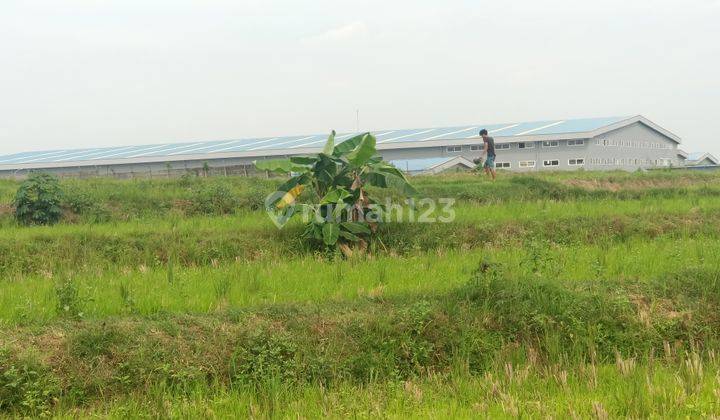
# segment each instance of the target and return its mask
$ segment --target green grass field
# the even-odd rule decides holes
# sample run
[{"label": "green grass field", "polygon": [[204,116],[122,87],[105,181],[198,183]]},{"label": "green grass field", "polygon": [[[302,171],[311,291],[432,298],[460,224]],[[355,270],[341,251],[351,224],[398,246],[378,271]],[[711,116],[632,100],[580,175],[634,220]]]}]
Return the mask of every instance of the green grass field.
[{"label": "green grass field", "polygon": [[297,237],[302,228],[297,221],[278,231],[261,210],[263,198],[280,180],[236,178],[191,178],[160,180],[64,180],[66,195],[64,222],[50,227],[23,227],[14,222],[11,203],[19,182],[0,180],[0,416],[238,418],[445,418],[611,418],[720,417],[720,174],[660,171],[647,173],[565,173],[534,175],[502,174],[495,184],[470,173],[412,179],[422,197],[455,199],[456,218],[450,223],[391,223],[383,225],[369,255],[349,259],[313,249]]}]

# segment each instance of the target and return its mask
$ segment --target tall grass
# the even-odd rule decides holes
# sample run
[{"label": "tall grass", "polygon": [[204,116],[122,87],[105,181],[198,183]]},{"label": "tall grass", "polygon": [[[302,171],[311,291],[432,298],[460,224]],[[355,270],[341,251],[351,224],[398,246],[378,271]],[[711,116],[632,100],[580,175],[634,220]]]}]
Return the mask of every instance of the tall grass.
[{"label": "tall grass", "polygon": [[[262,393],[244,389],[230,389],[212,386],[198,386],[185,393],[178,393],[164,387],[154,387],[147,392],[119,399],[109,399],[99,406],[65,413],[68,417],[78,415],[118,418],[137,417],[167,417],[189,418],[212,417],[295,418],[299,414],[307,418],[343,418],[350,417],[399,419],[414,418],[676,418],[684,417],[700,418],[718,414],[720,408],[717,401],[720,390],[717,380],[712,374],[697,375],[692,379],[681,376],[682,363],[667,365],[640,365],[625,375],[612,364],[546,368],[531,364],[498,366],[481,376],[461,375],[434,375],[424,379],[394,382],[378,382],[367,385],[344,383],[329,389],[322,385],[302,387],[275,386]],[[703,361],[704,369],[710,373],[720,370],[717,360]]]},{"label": "tall grass", "polygon": [[[311,254],[315,251],[300,238],[300,224],[297,220],[278,231],[263,213],[253,212],[235,217],[198,217],[186,219],[141,221],[28,228],[5,228],[0,239],[0,276],[13,277],[51,273],[55,275],[70,272],[98,272],[123,268],[132,270],[142,265],[149,267],[167,266],[171,246],[176,250],[175,266],[205,266],[237,260],[250,261],[263,257],[288,258]],[[695,200],[668,199],[616,202],[606,201],[590,203],[561,203],[549,201],[503,205],[476,206],[462,205],[456,208],[456,220],[451,223],[392,223],[381,228],[378,244],[380,251],[406,255],[426,250],[445,249],[471,249],[487,245],[512,246],[535,239],[556,243],[621,242],[634,237],[650,239],[663,236],[716,236],[718,232],[720,198],[707,198]]]},{"label": "tall grass", "polygon": [[149,316],[165,313],[211,314],[230,309],[245,309],[285,303],[314,303],[383,299],[405,295],[416,296],[429,296],[443,293],[463,285],[482,261],[501,267],[508,279],[526,279],[551,281],[561,287],[568,284],[596,282],[614,287],[629,281],[640,284],[666,278],[668,274],[683,272],[687,269],[710,270],[720,258],[720,243],[714,238],[692,238],[670,238],[647,241],[643,238],[631,239],[624,243],[602,243],[584,246],[553,244],[540,241],[512,247],[489,246],[472,250],[443,250],[418,253],[404,257],[383,255],[374,258],[330,261],[320,257],[308,256],[279,260],[272,256],[255,260],[188,268],[175,268],[173,282],[168,281],[166,268],[145,266],[119,267],[104,273],[65,274],[28,276],[16,281],[4,282],[0,299],[0,322],[15,324],[33,324],[49,322],[63,314],[54,309],[58,306],[57,286],[71,279],[83,304],[84,317],[98,319],[125,314],[131,300],[133,313]]},{"label": "tall grass", "polygon": [[[484,259],[461,285],[433,293],[391,296],[374,293],[360,300],[314,304],[275,304],[246,310],[226,309],[209,316],[170,315],[162,312],[150,317],[107,317],[103,319],[54,323],[51,328],[18,328],[3,331],[2,341],[7,346],[0,360],[1,378],[13,377],[21,386],[11,389],[8,410],[27,412],[27,398],[35,398],[29,410],[46,409],[59,399],[72,406],[113,396],[120,398],[160,386],[179,396],[208,388],[236,390],[258,399],[281,398],[280,389],[292,394],[322,387],[333,391],[344,386],[368,387],[402,383],[412,391],[438,375],[452,380],[473,382],[483,378],[497,396],[510,393],[513,386],[533,377],[538,387],[545,379],[555,381],[559,391],[575,389],[575,382],[584,379],[589,390],[622,377],[622,385],[615,393],[645,404],[641,409],[667,411],[667,407],[649,398],[644,389],[654,382],[633,383],[636,370],[651,373],[657,368],[677,369],[679,381],[687,399],[709,386],[703,376],[707,366],[715,366],[715,352],[720,336],[716,314],[720,304],[717,268],[695,268],[649,280],[617,279],[606,283],[590,280],[555,280],[530,269],[519,279],[498,264]],[[25,390],[36,390],[39,384],[55,384],[44,394],[27,394]],[[34,375],[15,375],[34,364]],[[601,375],[605,369],[617,370],[615,375]],[[43,361],[32,361],[36,354],[43,354]],[[623,403],[617,409],[634,407]]]},{"label": "tall grass", "polygon": [[[392,223],[384,226],[372,255],[347,259],[317,252],[300,241],[298,221],[279,232],[254,205],[278,180],[185,178],[180,180],[64,180],[78,214],[59,226],[26,228],[15,225],[6,212],[0,220],[0,412],[10,416],[106,417],[245,417],[262,418],[317,417],[572,417],[705,417],[720,414],[717,349],[720,342],[720,197],[719,175],[664,171],[639,173],[505,175],[496,184],[468,174],[414,179],[425,196],[459,198],[455,221],[446,224]],[[10,201],[16,182],[0,180],[0,204]]]},{"label": "tall grass", "polygon": [[[61,183],[66,191],[66,223],[92,223],[105,220],[114,221],[141,220],[149,218],[162,218],[171,215],[191,216],[199,214],[212,214],[219,215],[262,208],[265,197],[282,181],[278,178],[271,179],[236,177],[205,178],[188,176],[178,179],[152,179],[118,180],[98,178],[78,180],[66,179]],[[697,198],[717,196],[720,191],[720,176],[714,173],[672,172],[657,171],[650,173],[570,173],[504,174],[497,183],[474,174],[461,174],[412,178],[421,196],[431,198],[450,197],[466,202],[485,204],[543,200],[577,201],[612,200],[636,200],[650,198]],[[10,203],[19,183],[14,181],[0,180],[0,228],[13,226]],[[382,197],[388,192],[380,190],[372,192]]]}]

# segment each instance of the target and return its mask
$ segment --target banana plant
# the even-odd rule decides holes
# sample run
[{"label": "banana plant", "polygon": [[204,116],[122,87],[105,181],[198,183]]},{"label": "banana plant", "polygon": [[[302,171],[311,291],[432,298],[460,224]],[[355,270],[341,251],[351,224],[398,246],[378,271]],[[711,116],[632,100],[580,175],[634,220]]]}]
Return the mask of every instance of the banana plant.
[{"label": "banana plant", "polygon": [[[307,225],[303,236],[328,247],[339,247],[345,255],[352,253],[352,244],[364,250],[382,218],[379,213],[385,208],[369,196],[366,186],[372,186],[382,188],[399,187],[405,195],[415,195],[415,191],[403,173],[395,167],[383,161],[376,153],[376,138],[370,133],[364,133],[337,144],[335,140],[336,132],[332,131],[321,153],[313,156],[295,156],[287,158],[259,160],[253,163],[259,169],[290,175],[290,179],[278,187],[278,191],[265,202],[268,211],[281,212],[288,218],[297,213],[297,207],[316,215]],[[306,191],[305,198],[303,203],[298,203],[298,199]]]}]

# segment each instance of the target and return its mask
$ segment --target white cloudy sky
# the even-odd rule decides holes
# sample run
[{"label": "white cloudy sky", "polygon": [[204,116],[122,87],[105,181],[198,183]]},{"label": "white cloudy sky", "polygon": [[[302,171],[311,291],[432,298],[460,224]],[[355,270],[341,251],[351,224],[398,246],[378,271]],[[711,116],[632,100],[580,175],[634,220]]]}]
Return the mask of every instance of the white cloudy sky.
[{"label": "white cloudy sky", "polygon": [[354,130],[356,109],[360,109],[361,129],[408,128],[582,117],[642,114],[684,138],[686,150],[720,152],[720,0],[617,0],[588,2],[556,0],[475,1],[467,0],[307,0],[1,0],[0,31],[0,154],[24,150],[218,139]]}]

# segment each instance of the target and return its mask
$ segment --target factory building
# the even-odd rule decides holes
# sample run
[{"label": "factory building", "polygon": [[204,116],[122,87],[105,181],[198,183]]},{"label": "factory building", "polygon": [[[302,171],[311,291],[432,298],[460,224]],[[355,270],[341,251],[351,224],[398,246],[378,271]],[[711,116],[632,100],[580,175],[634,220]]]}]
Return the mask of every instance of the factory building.
[{"label": "factory building", "polygon": [[[455,127],[372,131],[377,139],[377,150],[385,160],[397,162],[411,172],[421,172],[418,165],[423,161],[432,174],[445,167],[463,168],[482,154],[483,145],[478,132],[485,127],[495,139],[497,152],[496,165],[498,169],[513,171],[601,170],[623,170],[632,171],[642,168],[675,167],[683,165],[689,155],[679,149],[680,137],[642,116],[626,117],[594,118],[496,124],[480,124]],[[41,170],[63,176],[168,177],[190,172],[224,175],[258,175],[251,162],[261,159],[316,153],[320,151],[328,134],[296,136],[199,141],[187,143],[163,143],[141,146],[105,147],[18,153],[0,157],[0,177],[22,177],[32,170]],[[352,138],[354,132],[337,135],[338,142]]]}]

